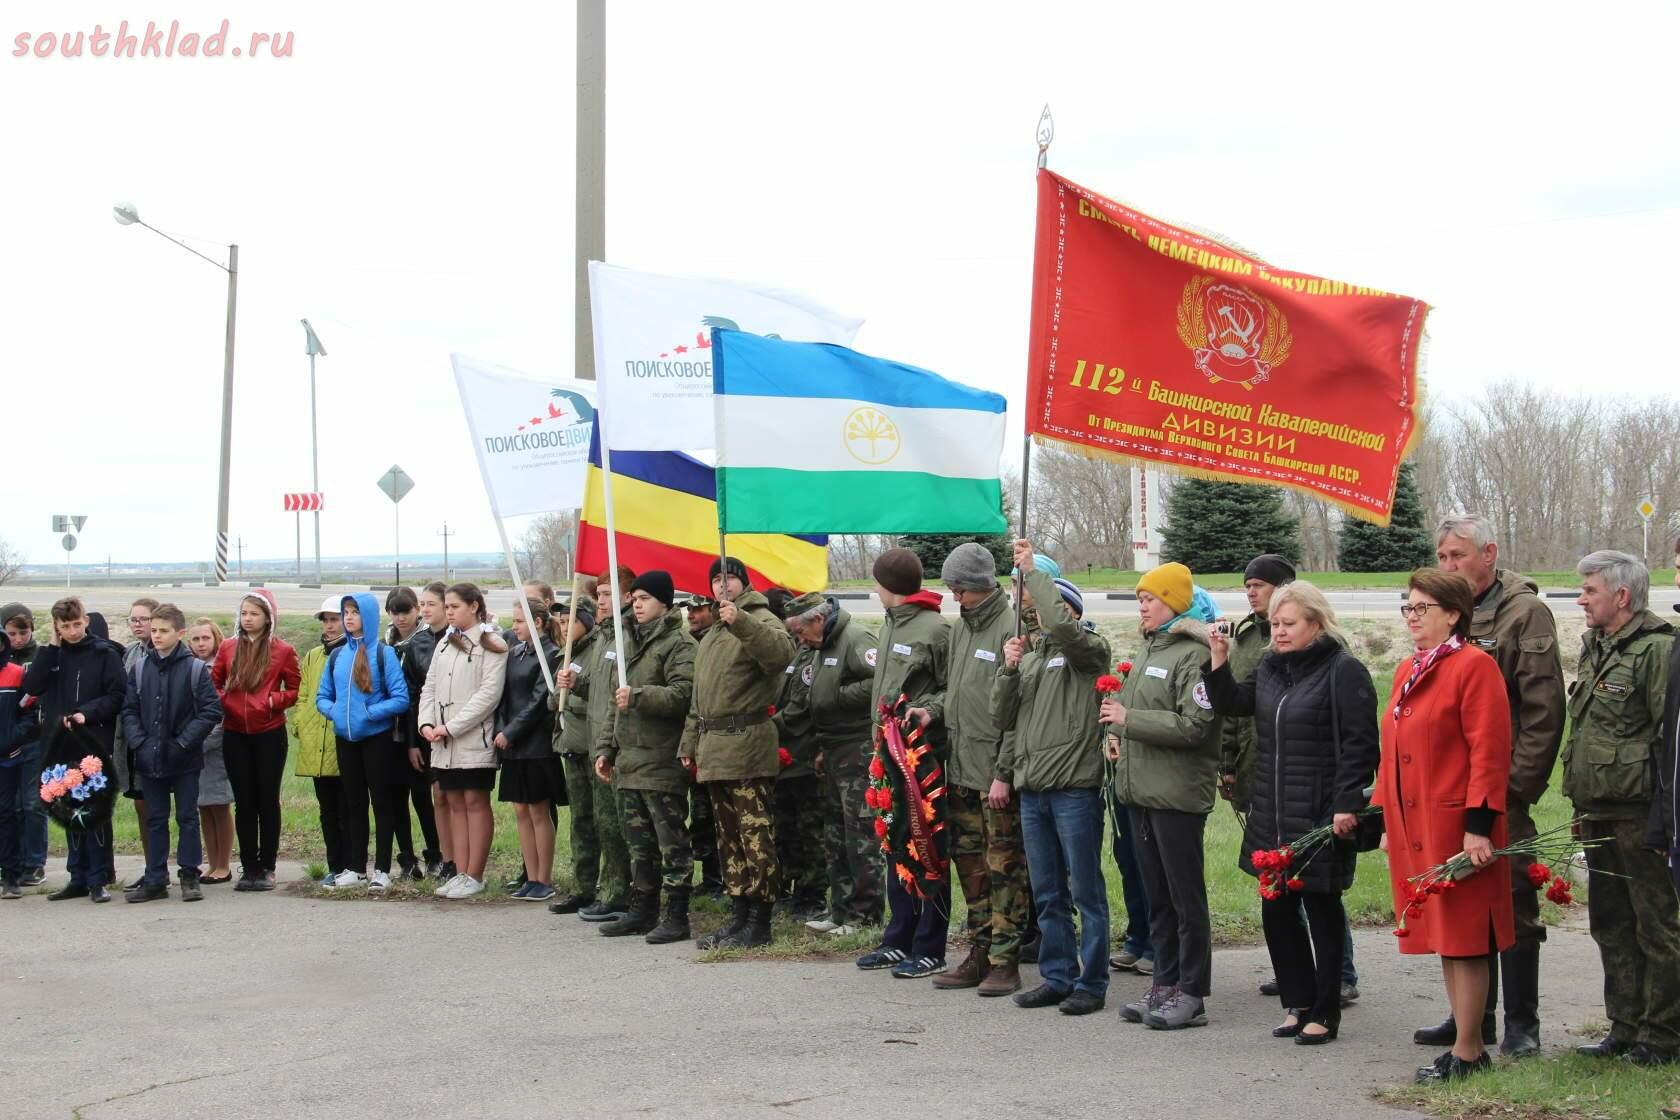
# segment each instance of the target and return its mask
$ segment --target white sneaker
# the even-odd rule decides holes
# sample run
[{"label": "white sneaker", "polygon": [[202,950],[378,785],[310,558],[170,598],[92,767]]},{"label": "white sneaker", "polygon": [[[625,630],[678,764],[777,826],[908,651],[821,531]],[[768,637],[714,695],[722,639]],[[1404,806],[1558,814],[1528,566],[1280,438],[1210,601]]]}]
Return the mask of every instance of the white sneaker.
[{"label": "white sneaker", "polygon": [[452,881],[449,891],[444,897],[455,901],[472,897],[484,891],[485,884],[466,874],[462,874]]},{"label": "white sneaker", "polygon": [[388,872],[376,870],[371,875],[368,889],[372,892],[384,892],[390,885],[390,876]]},{"label": "white sneaker", "polygon": [[827,931],[830,936],[843,937],[851,935],[857,932],[857,928],[850,924],[842,924],[834,927]]},{"label": "white sneaker", "polygon": [[366,878],[357,872],[348,869],[341,872],[334,878],[333,883],[334,888],[347,888],[365,886],[367,882]]},{"label": "white sneaker", "polygon": [[434,889],[434,895],[441,898],[446,898],[451,897],[449,893],[465,875],[458,873]]},{"label": "white sneaker", "polygon": [[839,928],[839,924],[833,921],[827,914],[819,918],[804,922],[806,928],[816,933],[829,933]]},{"label": "white sneaker", "polygon": [[316,885],[323,889],[330,890],[336,889],[336,883],[337,873],[328,870],[316,884]]}]

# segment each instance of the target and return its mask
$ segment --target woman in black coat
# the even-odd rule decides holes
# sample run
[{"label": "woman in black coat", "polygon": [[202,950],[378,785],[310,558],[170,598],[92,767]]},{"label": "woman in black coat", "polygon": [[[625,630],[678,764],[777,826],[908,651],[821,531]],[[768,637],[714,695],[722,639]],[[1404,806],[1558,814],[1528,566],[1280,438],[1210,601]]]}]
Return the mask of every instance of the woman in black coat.
[{"label": "woman in black coat", "polygon": [[553,752],[553,712],[548,705],[550,689],[538,659],[536,644],[539,640],[551,673],[559,669],[561,652],[551,631],[558,627],[543,602],[526,600],[539,631],[531,633],[522,610],[516,610],[502,697],[498,709],[494,742],[501,768],[500,801],[514,804],[526,879],[512,896],[526,901],[545,901],[553,897],[552,870],[555,841],[555,822],[550,806],[564,802],[565,786],[559,755]]},{"label": "woman in black coat", "polygon": [[[1337,837],[1315,851],[1301,854],[1283,874],[1289,884],[1274,898],[1262,898],[1263,927],[1287,1018],[1272,1033],[1308,1046],[1334,1040],[1339,1028],[1344,913],[1341,896],[1353,883],[1356,858],[1354,834],[1380,755],[1376,692],[1367,669],[1346,650],[1327,599],[1312,584],[1295,582],[1277,590],[1269,609],[1273,641],[1250,680],[1237,682],[1228,665],[1229,636],[1216,632],[1209,641],[1213,658],[1203,677],[1213,709],[1225,717],[1255,717],[1256,771],[1238,866],[1255,876],[1254,853],[1283,849],[1314,828],[1333,823]],[[1308,927],[1303,930],[1297,908],[1304,908]]]}]

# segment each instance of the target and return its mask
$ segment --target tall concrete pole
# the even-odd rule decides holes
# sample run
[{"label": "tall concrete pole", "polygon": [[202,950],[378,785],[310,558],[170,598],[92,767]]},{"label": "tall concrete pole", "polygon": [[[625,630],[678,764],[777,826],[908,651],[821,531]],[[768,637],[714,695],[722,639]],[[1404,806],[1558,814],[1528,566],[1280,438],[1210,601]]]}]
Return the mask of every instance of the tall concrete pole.
[{"label": "tall concrete pole", "polygon": [[577,0],[576,185],[575,290],[575,377],[594,380],[595,367],[588,279],[588,260],[605,260],[605,53],[606,31],[605,0]]}]

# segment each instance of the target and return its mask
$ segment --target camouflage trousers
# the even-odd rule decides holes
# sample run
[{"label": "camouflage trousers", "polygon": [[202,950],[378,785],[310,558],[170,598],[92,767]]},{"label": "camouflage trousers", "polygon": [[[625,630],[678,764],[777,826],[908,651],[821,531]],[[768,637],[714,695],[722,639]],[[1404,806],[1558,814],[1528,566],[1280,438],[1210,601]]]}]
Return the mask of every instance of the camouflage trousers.
[{"label": "camouflage trousers", "polygon": [[828,894],[823,842],[823,806],[819,779],[814,773],[797,777],[778,779],[775,786],[777,852],[781,875],[781,890],[784,895],[819,898]]},{"label": "camouflage trousers", "polygon": [[562,755],[567,786],[571,821],[570,833],[575,891],[606,901],[618,902],[628,898],[630,883],[629,859],[617,795],[612,785],[595,777],[590,758]]},{"label": "camouflage trousers", "polygon": [[884,859],[874,827],[875,812],[864,802],[869,783],[866,758],[861,745],[854,760],[840,760],[838,751],[828,750],[823,778],[824,845],[830,900],[830,918],[838,924],[881,925],[884,905]]},{"label": "camouflage trousers", "polygon": [[688,830],[694,862],[701,867],[701,886],[703,890],[721,889],[721,872],[719,867],[715,824],[709,795],[704,785],[692,784],[689,791],[690,813]]},{"label": "camouflage trousers", "polygon": [[950,837],[952,863],[967,905],[967,926],[973,946],[986,950],[992,965],[1018,964],[1021,944],[1028,936],[1033,910],[1020,814],[1019,795],[1013,793],[1008,808],[994,809],[987,805],[985,793],[950,784],[946,790],[945,806]]},{"label": "camouflage trousers", "polygon": [[1642,838],[1644,819],[1632,820],[1586,820],[1581,825],[1582,839],[1605,841],[1585,849],[1591,882],[1587,900],[1591,934],[1600,949],[1604,976],[1604,1001],[1612,1039],[1629,1044],[1637,1042],[1671,1052],[1680,1047],[1680,909],[1665,858],[1646,848]]},{"label": "camouflage trousers", "polygon": [[774,813],[774,778],[706,782],[712,805],[725,890],[730,895],[771,903],[778,897],[778,874]]},{"label": "camouflage trousers", "polygon": [[688,805],[687,793],[620,788],[617,793],[629,855],[632,885],[637,894],[657,896],[660,888],[688,890],[692,880],[692,856],[686,821]]}]

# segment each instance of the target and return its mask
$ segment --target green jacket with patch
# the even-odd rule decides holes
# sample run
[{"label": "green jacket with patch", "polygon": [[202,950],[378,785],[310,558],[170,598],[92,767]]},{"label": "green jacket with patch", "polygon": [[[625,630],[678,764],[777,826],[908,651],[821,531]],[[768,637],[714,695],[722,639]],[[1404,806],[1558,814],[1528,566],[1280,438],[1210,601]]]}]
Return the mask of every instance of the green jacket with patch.
[{"label": "green jacket with patch", "polygon": [[1554,616],[1540,599],[1538,585],[1522,575],[1502,569],[1495,572],[1495,582],[1476,604],[1470,628],[1470,641],[1494,658],[1505,680],[1510,703],[1513,740],[1508,795],[1527,805],[1535,804],[1546,791],[1557,757],[1565,726],[1565,689]]},{"label": "green jacket with patch", "polygon": [[[583,695],[575,688],[565,694],[564,708],[554,725],[553,748],[557,753],[588,757],[592,750],[595,738],[590,734],[589,707]],[[602,628],[593,628],[572,646],[569,667],[581,674],[582,667],[594,645],[601,641]],[[552,711],[559,708],[559,693],[550,693],[549,704]]]},{"label": "green jacket with patch", "polygon": [[[778,755],[779,738],[768,712],[780,699],[785,670],[795,656],[794,641],[761,592],[748,590],[736,600],[737,614],[733,624],[726,626],[720,621],[709,628],[699,646],[696,662],[694,700],[683,736],[681,753],[696,760],[698,781],[727,781],[775,777],[779,770]],[[701,729],[701,720],[720,720],[732,717],[742,719],[742,727]]]},{"label": "green jacket with patch", "polygon": [[[1231,802],[1237,812],[1247,814],[1250,805],[1255,764],[1255,730],[1253,718],[1222,718],[1220,772],[1236,777]],[[1233,628],[1228,661],[1233,677],[1240,683],[1253,676],[1270,643],[1270,626],[1267,618],[1257,613],[1250,613]]]},{"label": "green jacket with patch", "polygon": [[627,659],[627,683],[631,690],[630,707],[620,712],[615,704],[597,732],[596,757],[604,757],[615,766],[614,785],[621,788],[686,794],[690,782],[676,755],[694,689],[695,643],[680,612],[670,611],[656,620],[636,626],[637,640]]},{"label": "green jacket with patch", "polygon": [[866,765],[874,722],[871,702],[873,679],[878,658],[876,635],[837,604],[825,630],[822,646],[816,651],[810,695],[810,704],[815,736],[826,767],[837,767],[836,773],[850,773],[857,766]]},{"label": "green jacket with patch", "polygon": [[1103,782],[1102,730],[1098,720],[1101,695],[1094,689],[1097,678],[1109,671],[1110,648],[1107,641],[1073,615],[1048,575],[1036,568],[1025,575],[1025,586],[1037,606],[1042,628],[1017,668],[1001,667],[993,685],[990,701],[994,721],[1009,733],[1007,764],[1016,788],[1025,791],[1100,788]]},{"label": "green jacket with patch", "polygon": [[[1000,588],[973,610],[964,608],[950,624],[949,664],[944,719],[949,750],[948,777],[953,784],[974,791],[987,791],[994,779],[1013,782],[1009,761],[1012,750],[994,716],[992,701],[993,687],[1001,667],[1003,645],[1015,635],[1015,616],[1009,595]],[[1050,592],[1057,603],[1061,601],[1052,583]]]},{"label": "green jacket with patch", "polygon": [[901,695],[907,698],[907,707],[925,708],[933,718],[928,730],[937,755],[943,759],[946,753],[943,722],[948,677],[950,626],[938,610],[939,594],[923,591],[909,601],[887,610],[880,637],[872,685],[871,724],[879,725],[881,705],[893,706]]},{"label": "green jacket with patch", "polygon": [[1584,637],[1579,673],[1569,691],[1568,708],[1572,723],[1569,740],[1563,751],[1563,793],[1585,817],[1602,820],[1647,819],[1655,789],[1654,760],[1663,718],[1673,627],[1646,609],[1610,636],[1591,630]]},{"label": "green jacket with patch", "polygon": [[779,770],[778,780],[814,775],[814,761],[818,751],[810,703],[810,693],[818,651],[797,643],[794,661],[784,670],[782,691],[775,720],[780,738],[780,746],[789,751],[792,762]]},{"label": "green jacket with patch", "polygon": [[1213,808],[1220,761],[1220,719],[1213,712],[1200,674],[1210,661],[1206,624],[1187,618],[1176,623],[1170,631],[1148,634],[1117,697],[1127,710],[1127,722],[1120,732],[1120,757],[1115,767],[1115,792],[1120,804],[1142,808],[1208,814]]},{"label": "green jacket with patch", "polygon": [[[579,666],[577,681],[573,693],[583,701],[587,725],[584,751],[591,754],[600,738],[601,729],[610,722],[616,707],[614,697],[618,685],[614,626],[610,618],[592,632],[593,640],[580,655],[574,652],[574,660]],[[636,626],[632,612],[626,606],[622,612],[624,616],[624,632],[627,658],[634,654]]]}]

